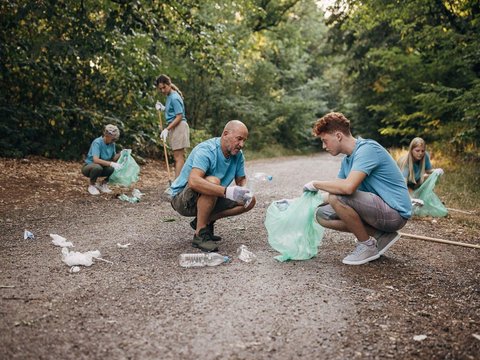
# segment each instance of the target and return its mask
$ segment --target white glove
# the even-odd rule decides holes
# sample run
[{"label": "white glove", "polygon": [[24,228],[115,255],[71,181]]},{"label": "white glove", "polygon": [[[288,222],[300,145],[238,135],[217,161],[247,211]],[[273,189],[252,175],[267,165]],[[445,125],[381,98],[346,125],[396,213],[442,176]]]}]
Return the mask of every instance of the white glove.
[{"label": "white glove", "polygon": [[420,199],[415,198],[411,198],[411,202],[412,206],[420,207],[424,206],[424,201]]},{"label": "white glove", "polygon": [[[225,193],[225,197],[231,200],[242,203],[245,203],[245,200],[248,200],[249,196],[251,199],[251,194],[249,189],[245,187],[237,186],[230,186],[232,187],[227,187]],[[250,196],[246,195],[249,194]]]},{"label": "white glove", "polygon": [[165,128],[162,132],[161,131],[160,137],[162,141],[166,142],[168,136],[169,130]]},{"label": "white glove", "polygon": [[434,171],[434,173],[436,173],[441,176],[442,175],[444,174],[444,170],[441,168],[436,168]]},{"label": "white glove", "polygon": [[112,167],[116,170],[118,170],[122,168],[122,165],[116,162],[111,162],[110,165],[110,167]]},{"label": "white glove", "polygon": [[156,110],[164,112],[163,111],[165,110],[165,106],[159,101],[157,101],[155,105]]},{"label": "white glove", "polygon": [[314,181],[312,181],[308,183],[303,186],[303,191],[317,192],[319,190],[313,185]]}]

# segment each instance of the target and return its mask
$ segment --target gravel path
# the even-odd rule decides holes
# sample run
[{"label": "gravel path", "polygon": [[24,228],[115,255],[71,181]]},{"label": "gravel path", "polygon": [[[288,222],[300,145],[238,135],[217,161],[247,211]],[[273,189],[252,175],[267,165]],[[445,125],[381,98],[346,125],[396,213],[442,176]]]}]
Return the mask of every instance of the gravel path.
[{"label": "gravel path", "polygon": [[[184,269],[178,265],[178,254],[197,251],[190,247],[192,232],[187,219],[176,214],[167,203],[160,201],[161,187],[149,187],[141,189],[146,194],[141,203],[132,204],[104,196],[95,198],[84,195],[59,203],[53,197],[40,206],[16,206],[2,213],[0,252],[0,359],[211,359],[477,359],[480,352],[479,273],[479,250],[403,239],[378,260],[365,266],[354,267],[343,265],[341,259],[353,249],[354,236],[326,230],[318,256],[311,260],[280,263],[273,258],[277,253],[268,245],[266,229],[263,225],[266,208],[275,199],[299,197],[303,184],[313,179],[329,179],[336,176],[340,160],[323,153],[317,156],[286,158],[248,162],[248,173],[260,171],[273,175],[272,183],[257,190],[257,208],[243,216],[217,221],[216,232],[223,237],[219,252],[234,257],[231,263],[215,267]],[[100,250],[103,258],[114,263],[96,261],[94,265],[72,274],[61,260],[61,250],[51,244],[50,233],[56,233],[73,242],[77,251]],[[443,218],[436,223],[426,220],[415,220],[408,223],[405,232],[431,235],[435,225],[441,228]],[[244,263],[237,258],[236,250],[243,243],[259,257],[255,263]],[[20,237],[26,228],[38,236],[35,241],[25,241]],[[127,249],[118,248],[116,243],[132,243]],[[414,340],[416,335],[426,335],[423,341]]]}]

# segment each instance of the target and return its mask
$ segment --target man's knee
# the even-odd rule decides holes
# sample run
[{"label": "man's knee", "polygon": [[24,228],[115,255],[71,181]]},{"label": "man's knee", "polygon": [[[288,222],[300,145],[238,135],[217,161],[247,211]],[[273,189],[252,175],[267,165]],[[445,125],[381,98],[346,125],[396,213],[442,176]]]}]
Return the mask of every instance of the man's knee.
[{"label": "man's knee", "polygon": [[335,207],[337,205],[344,205],[344,202],[341,201],[341,196],[340,196],[333,194],[329,194],[328,200],[330,205],[333,207]]},{"label": "man's knee", "polygon": [[318,223],[326,228],[326,224],[330,221],[339,219],[336,213],[330,204],[327,204],[322,206],[317,207],[317,208],[315,212],[315,218],[317,222]]},{"label": "man's knee", "polygon": [[325,206],[321,206],[316,209],[315,214],[316,221],[321,225],[323,226],[322,222],[330,220],[330,214],[327,210]]},{"label": "man's knee", "polygon": [[221,182],[219,178],[214,176],[209,176],[205,177],[205,179],[206,180],[211,183],[218,185],[220,185]]}]

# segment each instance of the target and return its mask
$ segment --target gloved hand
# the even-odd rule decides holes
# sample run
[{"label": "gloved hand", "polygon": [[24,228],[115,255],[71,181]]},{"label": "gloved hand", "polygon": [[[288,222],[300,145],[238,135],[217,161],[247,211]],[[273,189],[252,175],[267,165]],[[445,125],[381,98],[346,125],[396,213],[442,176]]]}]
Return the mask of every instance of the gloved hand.
[{"label": "gloved hand", "polygon": [[416,207],[420,207],[424,206],[424,201],[420,199],[415,198],[411,198],[411,202],[412,206]]},{"label": "gloved hand", "polygon": [[162,132],[161,131],[160,137],[162,141],[166,142],[168,136],[169,130],[165,128]]},{"label": "gloved hand", "polygon": [[157,101],[155,105],[156,110],[164,112],[163,111],[165,110],[165,106],[159,101]]},{"label": "gloved hand", "polygon": [[436,168],[434,171],[434,173],[436,173],[440,175],[440,176],[444,174],[444,170],[441,168]]},{"label": "gloved hand", "polygon": [[237,186],[229,186],[231,187],[227,187],[225,193],[225,197],[231,200],[238,202],[243,203],[247,200],[248,196],[247,194],[251,194],[249,189],[245,187]]},{"label": "gloved hand", "polygon": [[116,170],[118,170],[122,168],[122,165],[116,162],[111,162],[110,165],[112,167]]},{"label": "gloved hand", "polygon": [[303,186],[303,191],[317,192],[319,190],[313,185],[314,181],[312,181],[308,183]]},{"label": "gloved hand", "polygon": [[253,193],[249,191],[249,192],[244,195],[244,207],[247,208],[250,204],[253,199]]}]

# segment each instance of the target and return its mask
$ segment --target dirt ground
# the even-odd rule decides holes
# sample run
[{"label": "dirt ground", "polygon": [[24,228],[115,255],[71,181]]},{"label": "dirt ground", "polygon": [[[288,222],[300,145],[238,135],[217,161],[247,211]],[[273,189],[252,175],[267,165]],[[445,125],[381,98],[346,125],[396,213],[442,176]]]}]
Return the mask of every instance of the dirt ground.
[{"label": "dirt ground", "polygon": [[[80,163],[38,159],[14,160],[0,159],[0,340],[0,359],[413,359],[480,359],[480,249],[402,238],[381,259],[362,266],[344,266],[340,260],[354,248],[353,235],[326,230],[317,257],[310,260],[281,263],[273,259],[277,253],[269,246],[263,222],[268,205],[275,199],[300,197],[302,185],[313,179],[328,179],[336,176],[340,160],[327,154],[248,162],[248,172],[262,171],[273,175],[273,183],[257,190],[257,208],[242,216],[217,221],[216,232],[223,237],[219,252],[233,258],[231,263],[214,267],[185,269],[178,265],[178,254],[198,251],[191,247],[192,231],[188,223],[190,219],[178,216],[161,197],[168,180],[161,162],[149,161],[143,166],[138,187],[145,195],[140,203],[123,202],[113,196],[90,196],[86,190],[87,180],[80,175]],[[442,219],[412,219],[402,232],[480,245],[480,211],[470,215],[454,213]],[[62,262],[61,249],[53,245],[49,234],[58,234],[73,242],[75,251],[99,250],[107,262],[99,261],[75,274]],[[255,263],[246,263],[239,260],[235,251],[242,243],[258,256]],[[35,235],[35,240],[23,240],[25,228]],[[116,244],[132,244],[126,249]]]}]

